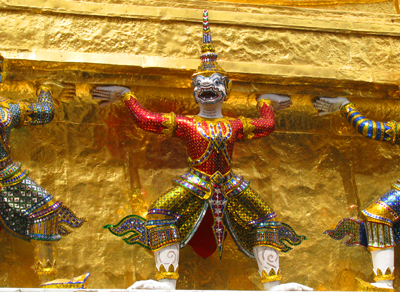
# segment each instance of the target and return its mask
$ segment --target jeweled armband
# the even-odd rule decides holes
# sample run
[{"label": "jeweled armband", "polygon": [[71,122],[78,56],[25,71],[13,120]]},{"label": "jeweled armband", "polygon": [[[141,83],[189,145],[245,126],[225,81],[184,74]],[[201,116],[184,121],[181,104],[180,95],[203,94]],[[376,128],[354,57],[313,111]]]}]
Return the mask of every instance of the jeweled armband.
[{"label": "jeweled armband", "polygon": [[364,136],[371,139],[385,141],[396,144],[398,140],[400,132],[400,126],[396,121],[382,122],[376,121],[369,119],[362,115],[352,103],[348,103],[341,108],[341,113],[358,132]]},{"label": "jeweled armband", "polygon": [[19,104],[20,108],[20,121],[17,127],[18,128],[24,125],[25,123],[25,121],[29,121],[31,119],[27,116],[31,113],[28,108],[28,103],[24,102],[20,102]]},{"label": "jeweled armband", "polygon": [[254,136],[253,130],[254,131],[256,127],[255,126],[251,124],[252,120],[248,118],[242,117],[242,116],[238,118],[242,121],[243,127],[243,139],[252,139]]},{"label": "jeweled armband", "polygon": [[172,112],[170,113],[165,114],[161,115],[167,120],[165,121],[163,121],[162,124],[167,129],[163,129],[162,132],[164,134],[168,137],[172,138],[174,136],[176,129],[177,126],[176,121],[176,115]]}]

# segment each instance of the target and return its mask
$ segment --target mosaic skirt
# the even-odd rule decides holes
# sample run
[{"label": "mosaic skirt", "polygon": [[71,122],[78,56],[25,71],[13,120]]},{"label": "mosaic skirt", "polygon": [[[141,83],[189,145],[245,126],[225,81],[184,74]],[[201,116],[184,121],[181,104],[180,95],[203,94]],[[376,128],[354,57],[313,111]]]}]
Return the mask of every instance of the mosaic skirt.
[{"label": "mosaic skirt", "polygon": [[57,200],[28,176],[26,176],[23,180],[14,185],[1,187],[0,196],[0,221],[1,227],[17,237],[28,241],[32,239],[39,240],[50,241],[59,240],[62,235],[68,235],[71,231],[65,227],[79,227],[87,220],[77,218],[74,213]]},{"label": "mosaic skirt", "polygon": [[[208,201],[197,196],[181,186],[175,186],[166,191],[151,205],[146,219],[133,215],[125,217],[117,225],[105,225],[113,234],[121,237],[129,234],[131,235],[123,240],[129,244],[139,244],[154,251],[172,244],[179,244],[182,249],[192,238],[198,229],[210,206]],[[258,194],[249,187],[238,195],[229,199],[226,206],[223,217],[224,225],[233,238],[239,249],[248,256],[253,258],[253,246],[269,246],[285,252],[291,249],[287,244],[296,245],[300,244],[306,237],[297,235],[290,226],[275,220],[276,215],[268,205],[260,198]]]},{"label": "mosaic skirt", "polygon": [[335,229],[325,231],[325,233],[332,237],[334,239],[340,240],[349,235],[351,237],[344,243],[347,245],[361,245],[366,247],[371,251],[381,249],[389,248],[393,247],[400,242],[400,228],[399,224],[400,204],[400,190],[394,186],[391,190],[381,197],[374,203],[364,210],[362,210],[363,220],[359,220],[351,218],[347,218],[340,221]]}]

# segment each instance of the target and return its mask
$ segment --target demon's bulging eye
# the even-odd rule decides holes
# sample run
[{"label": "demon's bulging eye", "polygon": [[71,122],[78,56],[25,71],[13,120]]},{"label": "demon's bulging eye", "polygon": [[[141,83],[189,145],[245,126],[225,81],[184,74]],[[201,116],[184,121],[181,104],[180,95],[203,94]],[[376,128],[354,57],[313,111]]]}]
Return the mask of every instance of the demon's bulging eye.
[{"label": "demon's bulging eye", "polygon": [[216,79],[214,82],[215,85],[219,86],[221,84],[220,80]]}]

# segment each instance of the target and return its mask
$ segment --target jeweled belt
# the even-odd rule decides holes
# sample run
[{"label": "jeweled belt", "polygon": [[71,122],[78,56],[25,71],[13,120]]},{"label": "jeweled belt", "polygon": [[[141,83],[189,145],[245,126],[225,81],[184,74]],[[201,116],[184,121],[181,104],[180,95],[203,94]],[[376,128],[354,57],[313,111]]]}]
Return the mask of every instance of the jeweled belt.
[{"label": "jeweled belt", "polygon": [[218,171],[211,175],[206,174],[198,171],[194,169],[189,167],[189,172],[195,175],[201,179],[208,182],[213,181],[217,183],[223,183],[227,181],[234,176],[233,172],[231,171],[225,174],[222,174]]}]

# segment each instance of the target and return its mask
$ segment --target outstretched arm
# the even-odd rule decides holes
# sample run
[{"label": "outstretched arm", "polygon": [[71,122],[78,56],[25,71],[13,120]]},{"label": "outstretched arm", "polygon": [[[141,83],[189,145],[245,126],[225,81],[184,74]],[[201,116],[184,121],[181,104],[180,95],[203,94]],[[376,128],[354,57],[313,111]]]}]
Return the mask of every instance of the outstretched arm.
[{"label": "outstretched arm", "polygon": [[37,94],[38,97],[36,103],[21,102],[17,105],[20,109],[20,115],[13,114],[13,119],[18,120],[19,117],[18,126],[29,125],[36,125],[45,124],[51,122],[54,116],[54,104],[52,96],[51,88],[47,86],[43,85],[38,87]]},{"label": "outstretched arm", "polygon": [[291,99],[287,96],[272,94],[262,94],[257,100],[257,107],[260,113],[260,119],[252,119],[240,117],[243,125],[243,139],[249,139],[260,138],[266,136],[270,134],[274,131],[276,123],[274,111],[276,111],[290,107],[292,103]]},{"label": "outstretched arm", "polygon": [[123,100],[126,106],[132,115],[137,126],[144,130],[155,133],[164,134],[172,138],[175,134],[176,128],[176,117],[174,113],[162,114],[149,111],[141,106],[134,94],[130,90],[129,88],[120,86],[109,86],[105,87],[97,87],[91,92],[94,99],[100,100],[106,104],[109,104],[118,101],[122,97]]},{"label": "outstretched arm", "polygon": [[346,117],[349,122],[359,133],[368,138],[378,140],[390,142],[394,144],[398,141],[398,137],[400,132],[400,126],[396,121],[381,122],[368,119],[359,112],[356,107],[345,98],[340,97],[338,98],[330,98],[320,97],[314,104],[315,108],[320,111],[319,115],[328,114],[340,110],[342,114]]}]

